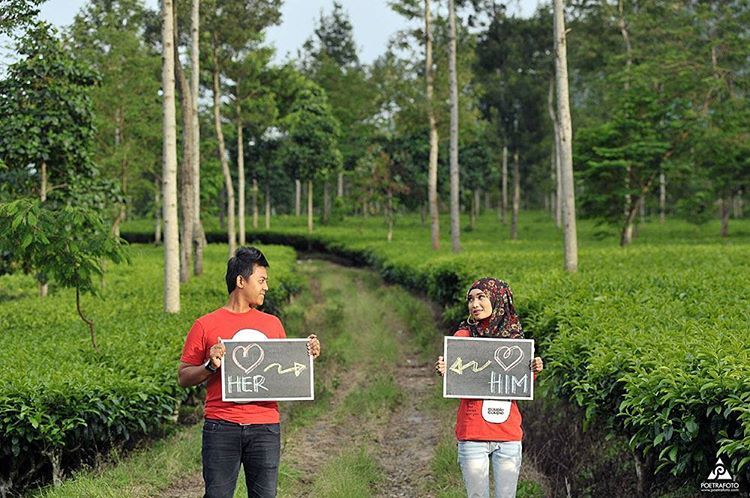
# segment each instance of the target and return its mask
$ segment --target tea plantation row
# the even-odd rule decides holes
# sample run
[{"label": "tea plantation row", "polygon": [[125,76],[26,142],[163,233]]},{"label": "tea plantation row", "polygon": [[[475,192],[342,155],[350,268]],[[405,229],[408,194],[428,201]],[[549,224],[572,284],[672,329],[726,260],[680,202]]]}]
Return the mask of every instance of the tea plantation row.
[{"label": "tea plantation row", "polygon": [[[19,491],[29,486],[43,483],[85,463],[92,463],[97,456],[114,448],[131,445],[143,436],[160,434],[174,420],[178,406],[191,392],[177,386],[176,371],[184,338],[195,318],[225,304],[226,245],[207,247],[204,275],[190,280],[181,290],[182,311],[174,316],[163,313],[163,285],[162,248],[130,246],[131,265],[110,266],[102,283],[101,298],[84,297],[82,307],[95,322],[100,352],[93,351],[86,327],[76,313],[74,291],[57,288],[44,300],[36,296],[33,278],[21,275],[0,276],[0,329],[2,333],[0,394],[0,494]],[[279,308],[300,285],[295,273],[296,256],[292,248],[265,246],[264,250],[270,262],[271,289],[267,298],[267,307]]]},{"label": "tea plantation row", "polygon": [[[544,215],[524,215],[518,241],[507,241],[507,226],[500,226],[493,215],[482,216],[476,229],[462,234],[463,252],[452,255],[444,224],[442,249],[431,251],[428,228],[414,216],[399,219],[392,243],[387,243],[382,219],[355,219],[317,228],[312,236],[305,234],[305,220],[291,217],[274,220],[274,229],[249,234],[260,240],[338,254],[374,267],[388,280],[425,294],[445,307],[446,318],[457,321],[465,312],[463,293],[474,278],[491,274],[511,282],[527,333],[536,339],[548,366],[546,387],[582,408],[586,420],[628,438],[631,447],[643,462],[653,461],[655,470],[685,477],[707,476],[721,453],[748,481],[750,454],[750,287],[750,224],[743,220],[733,221],[734,236],[725,242],[718,238],[718,226],[697,227],[673,220],[666,225],[642,224],[639,237],[631,248],[618,248],[614,238],[600,239],[599,227],[585,221],[580,224],[580,270],[576,275],[562,272],[561,235]],[[219,240],[223,234],[217,230],[212,235]]]}]

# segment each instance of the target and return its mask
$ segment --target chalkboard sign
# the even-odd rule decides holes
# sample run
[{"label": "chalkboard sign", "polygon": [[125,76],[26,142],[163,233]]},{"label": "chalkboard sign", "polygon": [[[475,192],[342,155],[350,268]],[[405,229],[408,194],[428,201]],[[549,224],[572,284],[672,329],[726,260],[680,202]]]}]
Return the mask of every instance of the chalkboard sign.
[{"label": "chalkboard sign", "polygon": [[530,363],[534,356],[534,341],[529,339],[510,339],[455,337],[445,337],[444,346],[444,355],[446,370],[443,381],[443,396],[447,398],[464,398],[510,400],[533,400],[533,374],[531,370]]},{"label": "chalkboard sign", "polygon": [[274,340],[247,341],[223,340],[226,350],[221,368],[222,384],[222,400],[232,402],[314,400],[313,379],[313,362],[307,351],[307,339],[272,339]]}]

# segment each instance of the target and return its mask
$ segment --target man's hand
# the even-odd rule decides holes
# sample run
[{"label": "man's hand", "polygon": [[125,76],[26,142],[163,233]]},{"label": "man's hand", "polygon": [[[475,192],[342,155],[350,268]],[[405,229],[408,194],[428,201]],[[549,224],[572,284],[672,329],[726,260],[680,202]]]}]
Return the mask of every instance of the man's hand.
[{"label": "man's hand", "polygon": [[209,359],[213,367],[217,369],[221,367],[223,357],[226,351],[226,349],[221,338],[219,336],[219,342],[218,342],[212,346],[209,352]]},{"label": "man's hand", "polygon": [[[188,387],[197,385],[202,383],[209,379],[214,373],[205,368],[205,364],[196,365],[192,365],[181,361],[178,370],[178,384],[182,387]],[[211,347],[209,351],[209,359],[211,366],[216,369],[220,368],[226,349],[220,337],[219,342]]]},{"label": "man's hand", "polygon": [[319,357],[321,350],[320,342],[315,334],[312,334],[307,337],[308,340],[307,345],[307,353],[315,359],[315,358]]}]

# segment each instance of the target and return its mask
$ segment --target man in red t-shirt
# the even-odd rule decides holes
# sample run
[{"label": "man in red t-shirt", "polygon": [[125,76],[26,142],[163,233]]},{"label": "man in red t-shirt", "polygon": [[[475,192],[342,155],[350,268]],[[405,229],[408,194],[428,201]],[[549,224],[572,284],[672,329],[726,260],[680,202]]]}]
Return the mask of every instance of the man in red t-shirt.
[{"label": "man in red t-shirt", "polygon": [[[188,334],[181,355],[178,376],[180,387],[190,387],[207,381],[202,449],[203,475],[205,483],[205,498],[233,497],[240,466],[244,467],[249,497],[272,497],[276,495],[280,449],[279,411],[277,402],[257,402],[243,403],[222,401],[219,370],[225,351],[222,339],[249,340],[281,339],[287,337],[279,318],[255,309],[263,303],[268,287],[268,262],[259,249],[242,247],[228,262],[226,277],[229,298],[226,305],[196,320]],[[320,343],[314,334],[308,337],[308,353],[315,358],[320,355]]]}]

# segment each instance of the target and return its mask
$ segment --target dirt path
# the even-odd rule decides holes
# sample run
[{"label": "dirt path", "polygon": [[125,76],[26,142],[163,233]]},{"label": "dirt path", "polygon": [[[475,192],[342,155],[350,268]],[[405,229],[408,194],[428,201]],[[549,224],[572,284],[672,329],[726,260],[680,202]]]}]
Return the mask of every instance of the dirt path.
[{"label": "dirt path", "polygon": [[[338,378],[347,380],[333,394],[327,412],[311,426],[299,430],[289,441],[284,456],[301,474],[299,481],[303,488],[296,492],[308,492],[307,487],[325,464],[335,455],[337,449],[357,447],[364,444],[370,449],[384,475],[377,489],[377,495],[385,497],[421,496],[430,471],[430,463],[437,438],[435,430],[437,419],[425,406],[428,398],[433,393],[436,380],[429,364],[420,359],[403,322],[393,309],[381,302],[379,295],[386,291],[379,280],[373,282],[371,274],[362,270],[348,269],[321,262],[323,272],[334,272],[340,280],[332,283],[328,277],[321,283],[316,274],[310,275],[310,289],[317,306],[327,307],[331,285],[344,283],[343,289],[345,294],[355,290],[360,300],[377,302],[383,309],[375,315],[373,326],[381,330],[388,330],[397,345],[397,357],[393,363],[380,367],[391,372],[400,394],[400,402],[393,411],[378,417],[359,417],[342,415],[340,408],[353,391],[363,389],[367,382],[366,373],[356,362],[337,372]],[[357,321],[357,310],[350,307],[345,308],[343,322]]]},{"label": "dirt path", "polygon": [[[375,464],[381,477],[370,491],[376,497],[423,497],[432,495],[432,463],[439,441],[449,429],[447,413],[435,401],[439,379],[434,373],[431,362],[422,357],[397,303],[405,297],[398,288],[386,286],[375,274],[366,270],[348,268],[321,261],[304,261],[298,267],[307,280],[306,290],[295,299],[295,305],[303,317],[295,325],[307,331],[320,331],[324,354],[316,365],[316,387],[324,394],[308,405],[282,403],[282,464],[279,496],[286,497],[330,495],[319,486],[334,476],[336,469],[353,449],[364,448]],[[203,491],[202,476],[198,473],[173,484],[159,496],[173,497],[200,497]],[[379,376],[388,379],[398,399],[367,407],[371,399],[368,390]],[[524,462],[524,474],[537,474]],[[239,491],[235,496],[244,496],[241,471]],[[433,319],[431,311],[425,313]]]},{"label": "dirt path", "polygon": [[431,463],[438,440],[439,421],[437,415],[430,407],[428,399],[433,396],[437,379],[434,375],[430,364],[421,360],[418,354],[413,352],[404,354],[397,368],[397,381],[404,395],[404,401],[391,416],[379,439],[379,462],[386,475],[378,490],[378,496],[387,497],[405,497],[424,496],[425,487],[431,478]]}]

